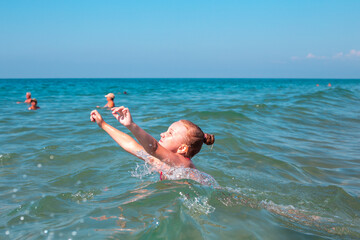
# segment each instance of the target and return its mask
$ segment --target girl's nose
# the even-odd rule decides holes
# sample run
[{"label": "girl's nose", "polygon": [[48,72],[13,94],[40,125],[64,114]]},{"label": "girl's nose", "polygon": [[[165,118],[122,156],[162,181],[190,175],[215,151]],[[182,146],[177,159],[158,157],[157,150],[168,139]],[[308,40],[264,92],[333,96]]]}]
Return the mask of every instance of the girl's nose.
[{"label": "girl's nose", "polygon": [[162,133],[160,134],[161,138],[165,137],[165,133]]}]

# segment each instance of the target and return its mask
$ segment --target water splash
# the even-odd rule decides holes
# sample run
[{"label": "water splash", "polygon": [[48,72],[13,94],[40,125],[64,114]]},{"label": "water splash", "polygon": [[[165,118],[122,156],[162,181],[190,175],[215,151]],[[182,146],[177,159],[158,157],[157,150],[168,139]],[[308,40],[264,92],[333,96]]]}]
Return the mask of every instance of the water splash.
[{"label": "water splash", "polygon": [[76,201],[78,203],[82,202],[86,202],[89,200],[93,199],[95,195],[99,194],[102,192],[99,190],[90,190],[86,191],[82,190],[80,190],[75,193],[62,193],[57,196],[61,198],[61,199],[68,200]]},{"label": "water splash", "polygon": [[185,207],[190,210],[191,213],[200,214],[209,214],[215,211],[215,207],[211,206],[208,202],[208,198],[204,196],[200,196],[192,198],[191,198],[187,195],[181,192],[179,192],[180,196],[179,200],[180,199]]},{"label": "water splash", "polygon": [[138,178],[142,180],[144,177],[148,176],[153,175],[154,171],[153,167],[152,167],[148,164],[145,161],[145,164],[136,164],[136,166],[134,170],[130,171],[131,176],[134,177]]},{"label": "water splash", "polygon": [[179,167],[181,168],[171,168],[163,172],[164,175],[167,180],[177,180],[186,179],[193,180],[203,185],[212,187],[216,188],[220,187],[220,186],[214,178],[210,175],[200,171],[196,169]]},{"label": "water splash", "polygon": [[193,168],[176,167],[170,167],[166,164],[157,159],[145,152],[145,151],[141,150],[136,152],[137,156],[145,160],[145,165],[139,165],[137,164],[135,169],[131,173],[132,176],[142,179],[144,177],[150,175],[155,172],[160,172],[164,175],[164,179],[169,180],[179,180],[186,179],[193,180],[203,185],[208,186],[215,187],[219,187],[219,185],[215,179],[210,175]]}]

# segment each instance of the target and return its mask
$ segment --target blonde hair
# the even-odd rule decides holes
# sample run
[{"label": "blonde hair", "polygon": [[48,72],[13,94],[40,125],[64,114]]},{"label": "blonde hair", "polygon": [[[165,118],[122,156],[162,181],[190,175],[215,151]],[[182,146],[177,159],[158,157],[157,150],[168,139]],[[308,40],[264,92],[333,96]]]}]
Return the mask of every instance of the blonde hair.
[{"label": "blonde hair", "polygon": [[186,120],[181,120],[178,122],[180,122],[184,125],[187,130],[186,143],[189,146],[188,151],[185,157],[187,157],[191,158],[197,154],[201,150],[203,143],[210,145],[214,144],[215,139],[214,135],[205,133],[195,124],[190,121]]}]

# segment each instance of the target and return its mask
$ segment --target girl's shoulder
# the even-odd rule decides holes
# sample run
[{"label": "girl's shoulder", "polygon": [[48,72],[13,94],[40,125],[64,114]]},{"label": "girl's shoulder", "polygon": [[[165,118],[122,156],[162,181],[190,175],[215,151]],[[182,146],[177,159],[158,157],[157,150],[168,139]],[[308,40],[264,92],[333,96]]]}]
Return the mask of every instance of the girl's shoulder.
[{"label": "girl's shoulder", "polygon": [[185,159],[183,164],[182,165],[187,168],[192,168],[196,169],[196,168],[191,159],[187,157],[182,157]]},{"label": "girl's shoulder", "polygon": [[191,162],[189,166],[189,168],[191,168],[196,169],[195,165]]}]

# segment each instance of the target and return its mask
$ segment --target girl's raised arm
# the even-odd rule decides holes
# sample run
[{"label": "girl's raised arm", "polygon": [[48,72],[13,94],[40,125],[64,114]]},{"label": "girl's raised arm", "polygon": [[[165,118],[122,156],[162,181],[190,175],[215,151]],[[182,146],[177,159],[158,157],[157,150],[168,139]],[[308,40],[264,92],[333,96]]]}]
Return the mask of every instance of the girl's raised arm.
[{"label": "girl's raised arm", "polygon": [[[139,142],[145,151],[152,156],[171,166],[182,166],[184,163],[183,159],[182,159],[176,154],[161,146],[157,141],[157,140],[133,122],[129,109],[122,106],[123,107],[118,107],[112,108],[112,113],[117,120],[131,131]],[[188,165],[183,167],[189,167]]]},{"label": "girl's raised arm", "polygon": [[137,157],[143,160],[153,166],[154,170],[159,171],[171,168],[166,164],[148,154],[140,144],[135,141],[132,137],[125,133],[113,127],[105,122],[102,118],[98,111],[95,110],[91,112],[90,117],[91,121],[96,122],[98,126],[108,133],[124,150]]},{"label": "girl's raised arm", "polygon": [[93,110],[90,115],[90,117],[91,121],[96,122],[100,128],[101,128],[109,134],[124,150],[141,159],[145,160],[141,155],[140,157],[138,153],[144,150],[142,146],[135,141],[132,137],[125,133],[118,130],[105,122],[100,114],[95,110]]}]

